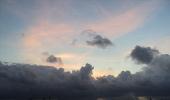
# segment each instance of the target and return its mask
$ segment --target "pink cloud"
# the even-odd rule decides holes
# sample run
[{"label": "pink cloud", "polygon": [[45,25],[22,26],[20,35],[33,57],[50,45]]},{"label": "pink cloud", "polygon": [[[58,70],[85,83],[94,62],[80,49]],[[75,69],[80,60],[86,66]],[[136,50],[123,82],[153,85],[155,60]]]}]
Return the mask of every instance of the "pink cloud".
[{"label": "pink cloud", "polygon": [[[87,26],[88,29],[91,29],[98,32],[102,33],[106,33],[106,35],[116,37],[120,36],[127,33],[131,32],[135,30],[144,24],[146,21],[148,17],[158,6],[159,2],[157,1],[149,1],[132,8],[118,15],[114,15],[110,17],[110,16],[101,20],[97,21],[96,23],[92,23],[88,25]],[[112,13],[107,11],[104,13],[109,13],[106,15],[112,15]]]},{"label": "pink cloud", "polygon": [[55,43],[56,46],[57,44],[57,42],[63,40],[63,41],[70,36],[73,31],[73,27],[66,24],[54,24],[47,22],[39,21],[41,22],[37,24],[33,26],[32,26],[25,31],[27,33],[28,33],[24,38],[24,46],[28,47],[29,48],[34,48],[38,47],[43,46],[46,41],[47,45],[49,43],[51,45]]},{"label": "pink cloud", "polygon": [[[33,13],[33,17],[35,22],[28,26],[28,27],[25,31],[25,36],[23,39],[23,48],[21,49],[26,50],[23,52],[26,52],[23,57],[27,57],[39,63],[43,63],[39,60],[40,55],[38,54],[40,53],[42,49],[52,49],[49,47],[57,47],[59,43],[61,47],[63,45],[71,38],[76,34],[77,34],[75,29],[77,28],[79,32],[78,28],[83,29],[85,29],[81,27],[85,25],[87,29],[92,29],[97,32],[105,33],[109,36],[116,37],[123,35],[126,33],[131,32],[135,30],[142,25],[146,20],[148,15],[156,8],[156,4],[150,3],[151,2],[143,4],[142,4],[134,8],[130,9],[125,12],[121,14],[107,17],[102,20],[98,20],[96,23],[92,22],[90,24],[86,26],[83,20],[81,23],[82,25],[78,26],[73,24],[73,25],[67,22],[62,21],[58,20],[68,14],[69,8],[69,3],[65,2],[61,3],[57,3],[51,4],[52,3],[45,0],[43,0],[39,5],[37,10]],[[63,65],[65,67],[71,66],[78,65],[78,67],[84,63],[85,59],[85,57],[81,58],[77,57],[77,59],[75,55],[68,54],[64,54],[63,57],[66,57],[63,59],[71,62]],[[25,17],[25,12],[21,12],[17,10],[16,11],[20,12],[16,14],[23,16],[26,20],[29,16],[27,13]],[[103,8],[102,12],[107,14],[108,15],[112,15],[112,13],[107,11],[105,12]],[[74,20],[76,21],[76,17]],[[57,4],[59,5],[54,5]],[[59,8],[61,9],[56,9]],[[75,63],[78,62],[80,63]]]},{"label": "pink cloud", "polygon": [[66,44],[67,42],[67,41],[72,34],[74,29],[73,28],[72,26],[66,24],[52,23],[51,23],[47,21],[46,22],[42,20],[38,23],[27,28],[29,29],[25,30],[25,36],[24,34],[22,45],[23,57],[28,59],[34,63],[42,64],[43,62],[41,56],[42,56],[41,54],[42,52],[47,50],[47,51],[51,49],[52,48],[57,47],[62,44],[63,46],[65,42]]}]

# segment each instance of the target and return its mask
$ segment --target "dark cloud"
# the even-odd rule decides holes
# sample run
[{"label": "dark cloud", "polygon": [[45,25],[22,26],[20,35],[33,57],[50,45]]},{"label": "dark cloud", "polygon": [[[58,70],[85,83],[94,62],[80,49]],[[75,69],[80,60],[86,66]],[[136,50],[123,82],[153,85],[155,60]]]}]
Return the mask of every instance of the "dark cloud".
[{"label": "dark cloud", "polygon": [[[89,64],[87,64],[79,69],[81,70],[75,70],[71,72],[67,72],[62,68],[58,68],[47,66],[36,65],[22,64],[9,64],[1,62],[0,65],[0,98],[56,98],[59,100],[97,100],[97,98],[104,98],[101,100],[137,100],[136,96],[169,96],[170,94],[170,55],[166,54],[160,54],[154,57],[153,57],[151,61],[147,63],[147,65],[139,72],[133,74],[129,71],[123,71],[116,77],[111,75],[95,78],[92,76],[94,67]],[[116,97],[120,95],[122,97]]]},{"label": "dark cloud", "polygon": [[57,61],[57,57],[53,56],[55,55],[50,55],[47,59],[46,61],[50,63],[56,63]]},{"label": "dark cloud", "polygon": [[79,37],[73,40],[71,44],[74,45],[78,43],[81,43],[81,41],[85,42],[86,44],[87,45],[96,47],[104,49],[110,46],[113,46],[113,44],[111,40],[105,37],[104,37],[98,33],[92,30],[89,29],[87,30],[82,31]]},{"label": "dark cloud", "polygon": [[49,63],[55,63],[62,64],[62,61],[61,57],[56,57],[53,55],[51,55],[47,57],[46,61]]},{"label": "dark cloud", "polygon": [[105,48],[113,45],[112,41],[105,37],[103,37],[96,32],[92,30],[88,29],[89,30],[85,30],[81,33],[84,35],[88,35],[87,36],[88,39],[86,41],[87,45],[94,46],[105,49]]},{"label": "dark cloud", "polygon": [[92,84],[93,79],[91,75],[92,75],[92,71],[93,67],[89,64],[87,64],[78,71],[69,72],[65,72],[63,68],[59,68],[59,69],[53,67],[47,66],[32,65],[24,64],[10,64],[12,65],[4,64],[0,64],[0,98],[6,97],[7,98],[30,98],[51,97],[55,97],[65,99],[72,97],[73,98],[81,97],[92,96],[91,94],[94,88]]},{"label": "dark cloud", "polygon": [[96,46],[100,48],[104,48],[103,49],[109,46],[112,46],[113,45],[112,41],[111,41],[107,38],[105,38],[99,35],[95,35],[97,36],[94,36],[92,40],[87,40],[86,43],[91,46]]},{"label": "dark cloud", "polygon": [[130,55],[131,57],[139,63],[143,63],[146,64],[150,63],[155,56],[156,55],[160,52],[159,51],[155,49],[149,48],[151,47],[146,47],[136,46],[132,51]]}]

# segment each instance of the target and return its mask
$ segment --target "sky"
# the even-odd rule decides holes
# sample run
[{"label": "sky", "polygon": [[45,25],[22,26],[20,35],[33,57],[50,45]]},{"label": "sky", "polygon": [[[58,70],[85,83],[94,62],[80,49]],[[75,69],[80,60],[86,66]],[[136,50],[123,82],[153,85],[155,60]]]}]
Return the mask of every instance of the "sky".
[{"label": "sky", "polygon": [[169,45],[170,41],[170,13],[169,0],[1,0],[0,3],[0,61],[7,62],[13,62],[30,64],[47,65],[61,67],[67,70],[75,70],[88,63],[92,64],[95,68],[94,76],[108,75],[110,74],[115,76],[123,70],[129,70],[133,73],[141,70],[142,65],[136,65],[129,56],[131,51],[136,45],[147,46],[158,49],[161,52],[166,53],[170,53],[170,49]]}]

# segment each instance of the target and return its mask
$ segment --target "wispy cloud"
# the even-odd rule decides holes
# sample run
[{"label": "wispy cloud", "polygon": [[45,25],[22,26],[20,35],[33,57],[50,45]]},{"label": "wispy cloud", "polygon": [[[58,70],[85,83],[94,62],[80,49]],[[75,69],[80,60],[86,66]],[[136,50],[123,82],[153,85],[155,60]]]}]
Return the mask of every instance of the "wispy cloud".
[{"label": "wispy cloud", "polygon": [[147,1],[143,3],[125,11],[125,12],[116,15],[112,15],[112,12],[105,11],[107,12],[105,13],[109,13],[110,17],[106,18],[105,18],[102,20],[97,21],[96,23],[92,23],[88,25],[87,24],[87,28],[94,30],[98,32],[103,33],[109,36],[113,36],[116,37],[120,36],[124,34],[126,34],[135,30],[141,26],[145,23],[148,17],[155,9],[159,7],[159,1]]},{"label": "wispy cloud", "polygon": [[[67,50],[65,45],[68,41],[73,39],[80,32],[85,29],[91,29],[101,34],[102,38],[104,36],[109,37],[109,40],[112,40],[113,37],[118,37],[127,33],[131,32],[135,30],[144,24],[147,19],[147,17],[160,5],[156,5],[158,1],[146,1],[142,4],[138,4],[123,12],[116,13],[112,13],[112,9],[108,10],[104,8],[108,8],[101,3],[103,2],[98,2],[98,4],[94,2],[94,6],[91,2],[82,3],[76,3],[71,0],[64,1],[62,0],[51,1],[43,0],[38,0],[30,2],[29,3],[24,1],[22,2],[17,1],[11,1],[7,7],[17,16],[22,19],[22,21],[26,24],[23,31],[24,35],[20,43],[22,44],[21,49],[23,53],[23,57],[27,58],[35,62],[42,63],[40,57],[40,53],[44,51],[59,51],[55,48],[60,47],[65,51],[69,51],[69,49]],[[96,47],[100,45],[96,45],[99,41],[95,39],[95,41],[91,41],[90,44],[94,44],[94,42]],[[76,18],[83,13],[80,11],[87,11],[82,18]],[[65,59],[70,60],[72,65],[74,61],[68,57],[63,59],[65,62]],[[88,15],[88,12],[92,10],[93,15]],[[82,8],[78,4],[85,5]],[[80,45],[80,47],[85,47],[84,45]],[[99,16],[102,14],[106,15],[104,18],[103,15]],[[28,6],[23,8],[23,5]],[[85,7],[89,5],[92,7]],[[120,7],[115,8],[116,10]],[[99,12],[100,14],[95,14]],[[107,43],[111,44],[110,42]],[[69,64],[71,63],[66,63]]]},{"label": "wispy cloud", "polygon": [[[44,20],[41,20],[40,23],[37,24],[32,26],[26,30],[26,34],[27,33],[29,34],[24,37],[24,46],[28,47],[29,48],[35,48],[41,46],[45,45],[43,44],[46,43],[52,45],[57,45],[57,43],[63,40],[67,40],[65,39],[68,38],[73,31],[73,28],[70,26],[66,24],[55,24],[47,22],[44,22]],[[65,36],[66,35],[68,36]]]}]

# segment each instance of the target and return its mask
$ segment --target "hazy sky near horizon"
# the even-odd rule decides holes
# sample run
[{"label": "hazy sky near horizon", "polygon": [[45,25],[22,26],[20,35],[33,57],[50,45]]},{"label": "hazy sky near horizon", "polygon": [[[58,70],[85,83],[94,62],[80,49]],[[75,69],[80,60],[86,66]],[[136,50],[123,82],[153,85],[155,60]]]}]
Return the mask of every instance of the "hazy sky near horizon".
[{"label": "hazy sky near horizon", "polygon": [[[137,65],[128,57],[130,52],[136,45],[147,46],[159,49],[161,53],[162,52],[166,53],[170,53],[170,45],[169,47],[170,39],[170,15],[169,10],[170,0],[1,0],[0,3],[0,61],[14,62],[34,64],[49,65],[63,67],[67,70],[71,70],[78,69],[86,63],[92,64],[95,68],[95,72],[94,72],[96,76],[112,74],[113,75],[117,75],[120,71],[125,70],[129,70],[133,73],[140,70],[142,66],[141,65]],[[88,45],[86,39],[90,37],[82,35],[82,33],[88,31],[86,30],[91,30],[92,32],[112,41],[113,45],[109,45],[109,46],[105,48],[101,48],[95,45]],[[62,59],[63,66],[57,63],[52,63],[46,62],[47,56],[53,55]]]}]

